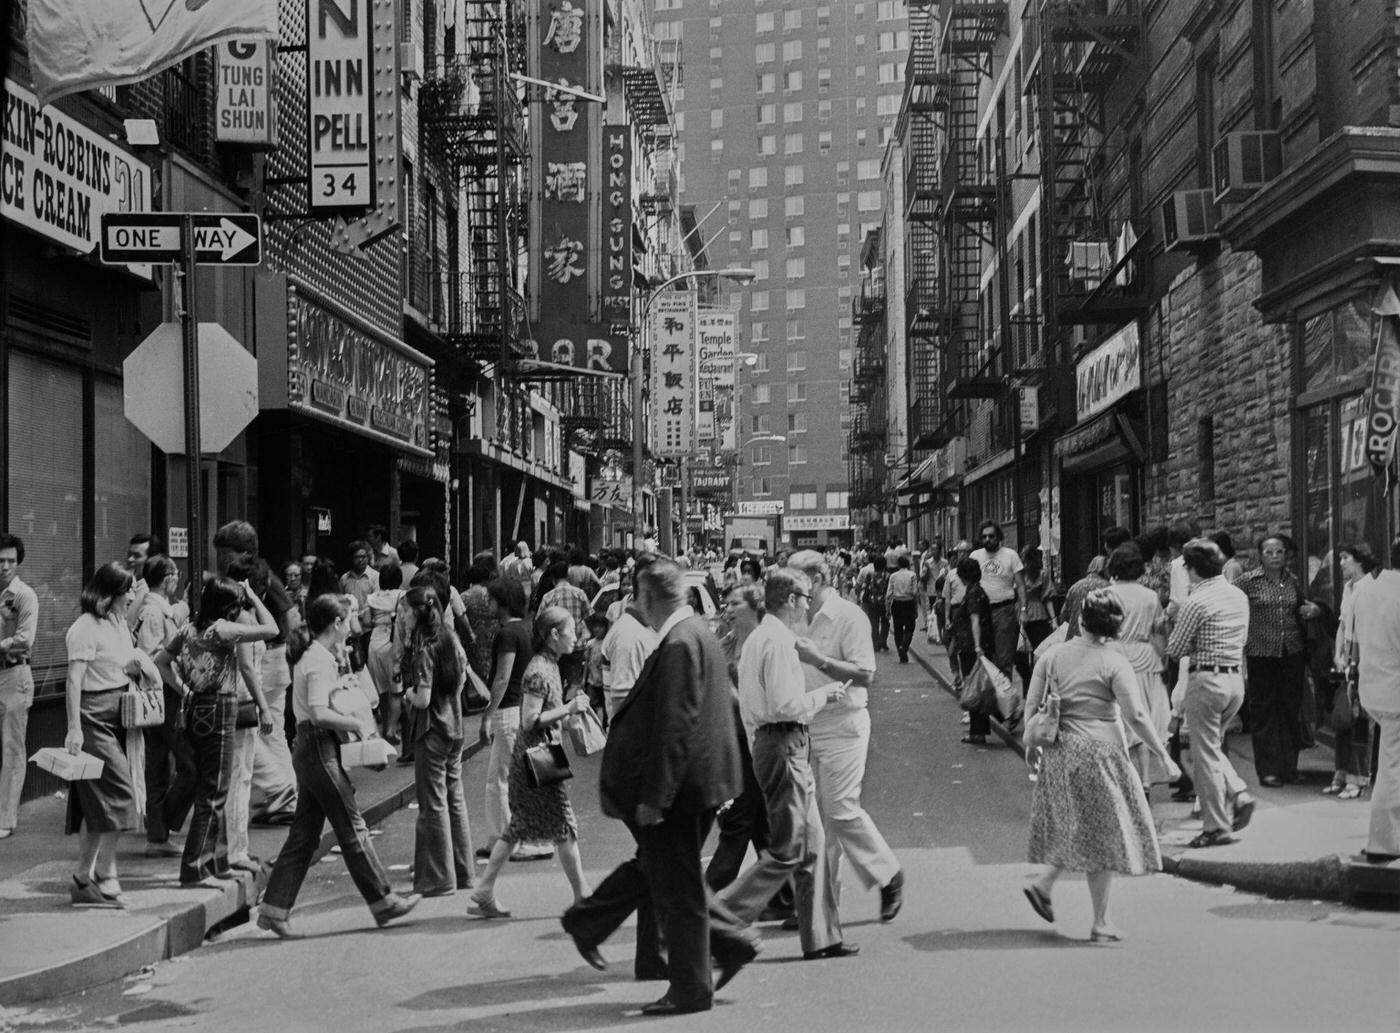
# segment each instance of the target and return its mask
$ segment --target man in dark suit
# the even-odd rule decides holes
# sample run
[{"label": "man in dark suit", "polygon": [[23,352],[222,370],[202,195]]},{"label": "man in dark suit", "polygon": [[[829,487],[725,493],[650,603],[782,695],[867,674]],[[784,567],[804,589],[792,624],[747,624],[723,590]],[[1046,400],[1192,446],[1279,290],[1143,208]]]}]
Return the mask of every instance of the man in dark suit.
[{"label": "man in dark suit", "polygon": [[[587,960],[600,967],[597,946],[616,928],[648,893],[668,950],[669,992],[641,1010],[650,1016],[710,1010],[714,993],[758,953],[757,941],[731,912],[715,900],[705,883],[700,854],[719,806],[739,793],[743,778],[734,730],[726,663],[722,649],[704,621],[686,603],[688,593],[680,566],[665,558],[652,563],[637,577],[637,605],[649,624],[658,631],[660,643],[643,668],[630,694],[615,711],[602,766],[600,792],[604,813],[624,821],[638,844],[638,856],[618,868],[591,897],[570,909],[563,922]],[[721,972],[712,986],[711,956]]]}]

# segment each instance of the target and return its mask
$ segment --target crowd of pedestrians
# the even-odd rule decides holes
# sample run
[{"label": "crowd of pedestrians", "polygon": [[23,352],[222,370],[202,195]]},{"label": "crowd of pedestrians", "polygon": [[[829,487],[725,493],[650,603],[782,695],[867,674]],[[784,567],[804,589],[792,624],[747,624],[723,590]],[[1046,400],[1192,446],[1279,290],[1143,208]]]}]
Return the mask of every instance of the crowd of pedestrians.
[{"label": "crowd of pedestrians", "polygon": [[[919,630],[944,647],[965,702],[983,678],[1019,679],[1024,701],[997,694],[966,703],[964,743],[985,747],[994,717],[1039,737],[1053,711],[1055,736],[1028,742],[1034,780],[1029,859],[1043,868],[1024,887],[1035,913],[1053,922],[1053,885],[1064,870],[1088,873],[1096,943],[1123,939],[1107,911],[1112,876],[1159,870],[1161,857],[1147,801],[1155,784],[1197,801],[1203,825],[1191,848],[1227,843],[1250,822],[1256,800],[1226,751],[1226,733],[1240,716],[1249,723],[1258,786],[1293,782],[1310,733],[1304,707],[1316,629],[1326,624],[1330,721],[1338,733],[1331,794],[1351,800],[1372,789],[1371,856],[1400,856],[1400,542],[1381,572],[1364,544],[1339,549],[1345,587],[1337,617],[1297,579],[1289,538],[1273,533],[1257,543],[1258,564],[1246,570],[1225,534],[1204,537],[1188,520],[1138,536],[1114,527],[1081,578],[1060,591],[1038,548],[1009,549],[998,523],[982,524],[974,542],[799,551],[767,557],[539,549],[478,553],[457,590],[442,559],[420,558],[416,541],[393,546],[377,526],[349,546],[343,573],[330,557],[306,555],[272,570],[249,523],[236,520],[215,532],[216,565],[191,595],[154,537],[135,535],[126,562],[105,562],[86,584],[67,634],[67,748],[103,761],[102,777],[73,783],[65,827],[80,838],[69,893],[75,906],[123,907],[116,837],[141,827],[149,856],[179,858],[179,884],[208,886],[263,864],[248,852],[249,823],[289,825],[257,914],[260,927],[291,938],[293,907],[327,822],[353,879],[378,925],[407,914],[421,898],[472,890],[467,913],[487,920],[512,917],[499,891],[508,861],[558,855],[574,899],[562,922],[582,957],[602,969],[602,943],[636,912],[635,975],[669,981],[649,1015],[697,1011],[760,950],[752,925],[773,920],[797,931],[804,960],[855,956],[839,916],[841,868],[879,897],[878,918],[893,922],[903,905],[905,871],[861,801],[872,728],[868,703],[881,650],[907,664]],[[16,829],[38,602],[19,576],[24,542],[0,534],[0,840]],[[376,854],[340,754],[346,740],[384,738],[413,769],[418,807],[411,889],[396,890]],[[546,770],[568,731],[588,716],[608,729],[601,779],[602,809],[632,833],[636,852],[591,888],[566,783]],[[481,786],[486,840],[474,848],[462,775],[462,752],[473,737],[488,745]],[[136,689],[160,696],[164,719],[141,729],[123,727],[122,697]],[[1375,787],[1368,786],[1373,722],[1379,745]],[[708,868],[700,852],[716,825],[719,840]]]}]

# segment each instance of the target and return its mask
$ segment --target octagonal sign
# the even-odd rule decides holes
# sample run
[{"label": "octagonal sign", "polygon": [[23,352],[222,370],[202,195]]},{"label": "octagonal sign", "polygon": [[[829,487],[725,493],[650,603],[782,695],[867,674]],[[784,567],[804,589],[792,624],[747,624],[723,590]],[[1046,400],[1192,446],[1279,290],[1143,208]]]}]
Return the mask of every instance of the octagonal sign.
[{"label": "octagonal sign", "polygon": [[[179,322],[164,322],[123,361],[125,416],[159,448],[166,453],[185,454],[183,390],[182,329]],[[202,453],[220,453],[251,421],[258,413],[258,371],[256,358],[217,322],[198,323],[201,448]]]}]

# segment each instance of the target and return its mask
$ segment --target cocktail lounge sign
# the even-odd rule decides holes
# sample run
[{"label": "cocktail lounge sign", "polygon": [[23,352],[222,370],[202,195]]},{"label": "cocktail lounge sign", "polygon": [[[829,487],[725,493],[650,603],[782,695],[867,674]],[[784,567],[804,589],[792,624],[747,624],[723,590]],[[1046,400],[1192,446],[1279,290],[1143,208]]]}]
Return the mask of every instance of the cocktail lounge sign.
[{"label": "cocktail lounge sign", "polygon": [[288,292],[288,407],[340,425],[422,456],[432,457],[428,442],[431,388],[431,367],[427,360],[408,349],[372,335],[294,290]]}]

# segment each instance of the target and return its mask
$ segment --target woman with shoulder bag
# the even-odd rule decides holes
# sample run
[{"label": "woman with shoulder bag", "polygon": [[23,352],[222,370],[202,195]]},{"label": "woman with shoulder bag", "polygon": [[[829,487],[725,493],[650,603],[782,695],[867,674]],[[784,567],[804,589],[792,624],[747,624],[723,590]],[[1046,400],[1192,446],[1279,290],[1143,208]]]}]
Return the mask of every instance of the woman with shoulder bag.
[{"label": "woman with shoulder bag", "polygon": [[336,657],[343,652],[350,633],[352,609],[337,593],[315,596],[308,605],[306,626],[312,639],[294,660],[292,707],[298,723],[292,759],[298,787],[296,810],[286,839],[277,856],[259,909],[258,926],[284,939],[295,938],[288,919],[316,852],[326,821],[330,821],[349,873],[380,927],[409,913],[421,899],[416,893],[402,897],[393,892],[387,872],[379,861],[340,758],[342,735],[349,733],[370,737],[378,733],[372,718],[336,711],[333,698],[340,688],[341,671]]},{"label": "woman with shoulder bag", "polygon": [[[187,734],[195,764],[195,800],[180,868],[181,886],[209,885],[209,880],[230,877],[228,829],[226,809],[233,773],[238,684],[241,679],[253,697],[260,714],[268,710],[256,672],[252,668],[251,650],[240,657],[239,644],[270,640],[278,634],[277,623],[246,582],[240,583],[222,575],[204,583],[198,613],[154,659],[166,681],[175,680],[177,667],[188,692],[185,717]],[[251,604],[255,624],[238,623],[245,604]]]},{"label": "woman with shoulder bag", "polygon": [[413,872],[415,892],[431,897],[446,896],[475,884],[474,862],[468,816],[461,776],[461,758],[465,737],[462,698],[467,659],[458,639],[444,618],[440,597],[426,585],[409,589],[404,598],[401,680],[406,701],[412,709],[415,765],[415,788],[419,811],[416,824]]},{"label": "woman with shoulder bag", "polygon": [[1059,697],[1060,720],[1054,741],[1041,740],[1042,754],[1032,797],[1029,861],[1046,867],[1022,889],[1038,916],[1054,922],[1051,894],[1055,881],[1065,870],[1086,872],[1093,908],[1090,941],[1098,944],[1120,942],[1124,935],[1109,920],[1108,907],[1112,873],[1143,875],[1162,868],[1155,828],[1139,776],[1128,759],[1124,724],[1169,771],[1174,767],[1141,700],[1132,663],[1109,646],[1123,620],[1123,607],[1109,590],[1090,591],[1080,612],[1081,636],[1050,649],[1036,664],[1026,705],[1028,737],[1041,732],[1041,722],[1034,719],[1049,694]]},{"label": "woman with shoulder bag", "polygon": [[[233,764],[225,812],[228,846],[228,864],[231,869],[258,872],[260,865],[251,855],[248,830],[251,815],[250,807],[257,739],[259,732],[272,732],[276,723],[276,709],[265,678],[267,645],[263,640],[240,643],[237,648],[239,672],[233,746]],[[253,588],[252,596],[262,600],[270,570],[261,558],[238,559],[229,565],[228,575],[236,581],[247,581]],[[258,623],[251,602],[245,599],[238,618],[240,624],[255,627]],[[266,705],[260,707],[250,687],[256,682]]]},{"label": "woman with shoulder bag", "polygon": [[117,875],[116,849],[119,832],[135,829],[138,818],[135,790],[123,746],[120,699],[132,682],[152,690],[160,686],[160,677],[150,658],[135,647],[126,617],[134,578],[121,564],[108,563],[98,568],[84,587],[80,601],[81,613],[64,638],[68,663],[66,689],[67,729],[64,746],[71,755],[84,752],[104,762],[100,778],[75,781],[70,785],[64,832],[80,836],[78,870],[72,877],[70,896],[74,906],[126,907]]},{"label": "woman with shoulder bag", "polygon": [[588,708],[587,698],[581,693],[564,703],[559,658],[574,651],[574,619],[567,609],[551,606],[541,611],[534,621],[534,654],[523,674],[519,732],[514,749],[509,778],[510,825],[495,843],[468,913],[486,918],[509,918],[510,912],[499,907],[494,896],[494,884],[517,843],[554,841],[558,849],[559,859],[578,903],[590,893],[579,852],[577,822],[563,780],[536,786],[527,776],[527,751],[534,747],[560,744],[559,726],[565,719]]}]

